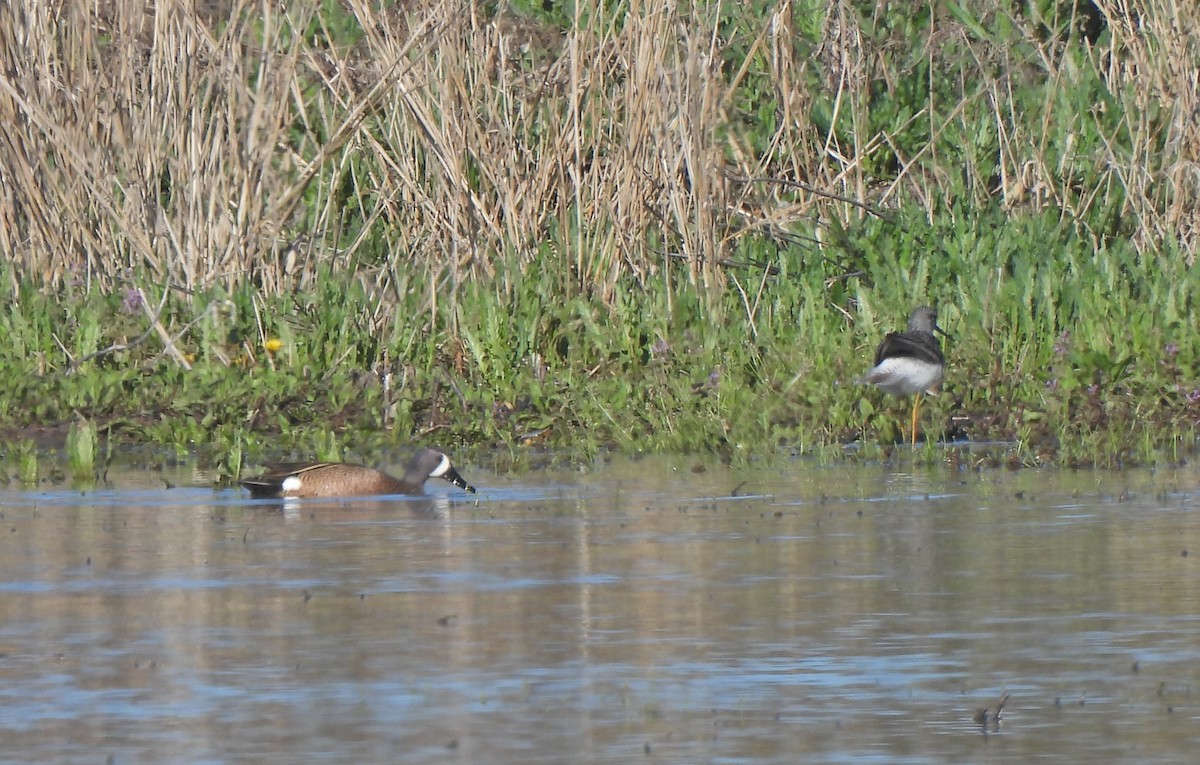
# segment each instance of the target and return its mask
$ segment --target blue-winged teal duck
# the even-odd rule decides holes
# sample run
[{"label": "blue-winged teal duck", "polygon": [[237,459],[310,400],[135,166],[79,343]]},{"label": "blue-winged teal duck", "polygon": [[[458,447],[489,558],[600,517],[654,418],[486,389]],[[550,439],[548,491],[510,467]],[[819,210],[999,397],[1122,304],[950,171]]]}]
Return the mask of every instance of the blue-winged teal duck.
[{"label": "blue-winged teal duck", "polygon": [[916,445],[916,433],[921,393],[934,394],[945,373],[945,359],[935,332],[947,335],[937,324],[937,310],[931,307],[923,306],[915,309],[910,315],[906,331],[889,333],[878,347],[873,368],[862,378],[862,382],[874,385],[892,395],[901,396],[915,394],[912,416],[912,445]]},{"label": "blue-winged teal duck", "polygon": [[441,478],[473,494],[476,490],[462,478],[453,466],[448,455],[436,449],[424,448],[409,461],[403,478],[396,478],[386,473],[367,467],[341,463],[310,463],[270,465],[262,475],[240,480],[240,484],[249,490],[252,498],[303,498],[369,496],[398,494],[415,495],[423,494],[425,481],[431,477]]}]

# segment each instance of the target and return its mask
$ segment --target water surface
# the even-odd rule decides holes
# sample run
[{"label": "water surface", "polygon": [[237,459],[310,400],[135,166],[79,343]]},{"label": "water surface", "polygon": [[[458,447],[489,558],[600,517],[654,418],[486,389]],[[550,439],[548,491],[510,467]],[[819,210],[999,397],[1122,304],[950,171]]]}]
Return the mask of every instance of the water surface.
[{"label": "water surface", "polygon": [[[1193,763],[1200,748],[1199,474],[1189,468],[1158,472],[972,471],[879,464],[822,466],[800,461],[736,470],[704,458],[653,458],[596,465],[594,470],[492,475],[466,464],[460,472],[481,490],[475,497],[431,481],[431,499],[276,504],[209,487],[203,474],[113,474],[111,485],[85,493],[57,487],[0,493],[0,762],[811,763],[1126,762]],[[975,718],[1008,694],[998,729]]]}]

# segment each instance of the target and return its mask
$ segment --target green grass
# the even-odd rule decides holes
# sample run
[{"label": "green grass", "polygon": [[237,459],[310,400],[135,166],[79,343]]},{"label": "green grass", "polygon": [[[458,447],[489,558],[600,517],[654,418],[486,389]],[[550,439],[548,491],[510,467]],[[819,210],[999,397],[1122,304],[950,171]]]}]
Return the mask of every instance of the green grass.
[{"label": "green grass", "polygon": [[[0,37],[15,34],[39,56],[0,54],[9,75],[0,105],[19,115],[0,162],[13,170],[0,207],[0,416],[11,474],[37,479],[42,428],[66,448],[73,476],[94,475],[113,444],[154,444],[176,453],[198,453],[225,477],[267,457],[365,458],[399,443],[427,442],[521,459],[535,449],[586,457],[605,449],[714,452],[730,459],[785,453],[884,459],[904,439],[909,404],[856,385],[883,333],[900,327],[914,304],[935,302],[952,337],[944,394],[925,403],[921,427],[927,437],[1000,442],[992,462],[1120,465],[1190,455],[1200,408],[1195,331],[1195,193],[1181,168],[1199,162],[1194,89],[1181,91],[1171,62],[1198,60],[1200,39],[1161,5],[1133,1],[1137,25],[1081,14],[1077,3],[963,1],[911,13],[897,6],[750,3],[738,6],[485,4],[471,13],[331,3],[295,16],[244,11],[219,21],[190,16],[161,47],[109,34],[122,21],[85,15],[60,36],[26,7],[0,7]],[[59,81],[68,92],[97,94],[88,102],[53,97],[41,84]],[[916,459],[945,460],[947,453],[926,447]],[[113,8],[131,26],[141,9]],[[109,66],[144,56],[147,67]]]},{"label": "green grass", "polygon": [[[1196,360],[1200,355],[1188,317],[1195,311],[1193,277],[1182,258],[1145,259],[1119,241],[1098,251],[1050,213],[1015,219],[995,213],[929,225],[915,211],[892,223],[875,221],[845,234],[865,275],[839,279],[836,293],[827,286],[840,267],[799,250],[785,252],[776,275],[750,274],[716,301],[680,284],[622,285],[611,304],[581,295],[562,301],[549,299],[563,275],[549,271],[512,280],[512,291],[474,280],[431,307],[426,293],[414,289],[375,333],[360,320],[379,311],[376,299],[331,274],[316,293],[271,298],[248,289],[219,298],[256,307],[254,321],[225,321],[224,336],[203,321],[210,301],[168,301],[168,310],[194,329],[172,340],[193,366],[187,371],[165,354],[160,338],[71,367],[71,358],[120,342],[130,334],[128,309],[118,297],[83,292],[72,303],[30,293],[5,308],[8,343],[0,352],[0,382],[7,391],[3,423],[15,437],[32,425],[68,425],[72,473],[94,474],[96,428],[123,443],[156,443],[202,454],[231,476],[255,460],[285,456],[343,459],[418,440],[461,450],[520,451],[533,433],[542,447],[584,457],[605,449],[740,454],[818,453],[832,445],[904,442],[909,404],[852,382],[866,369],[881,335],[902,325],[913,304],[935,302],[952,337],[946,348],[950,366],[942,395],[925,401],[921,425],[925,437],[1007,441],[1023,464],[1115,464],[1178,458],[1200,413]],[[43,373],[31,376],[30,349],[39,349]],[[274,354],[263,349],[263,339],[287,336]],[[921,459],[940,460],[940,451],[924,450]]]},{"label": "green grass", "polygon": [[95,424],[88,420],[80,418],[69,428],[66,439],[66,453],[72,479],[78,484],[89,484],[96,480],[96,464],[98,441],[98,434]]}]

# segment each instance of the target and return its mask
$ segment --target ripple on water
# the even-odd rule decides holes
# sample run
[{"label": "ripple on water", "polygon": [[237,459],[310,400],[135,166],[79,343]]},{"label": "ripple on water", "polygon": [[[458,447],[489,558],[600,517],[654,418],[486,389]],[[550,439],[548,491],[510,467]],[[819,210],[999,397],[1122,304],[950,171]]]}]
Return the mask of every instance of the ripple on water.
[{"label": "ripple on water", "polygon": [[[452,494],[407,501],[249,504],[241,492],[197,487],[184,475],[143,477],[94,492],[2,492],[0,540],[0,735],[15,761],[177,762],[311,761],[510,762],[932,763],[1057,761],[1191,763],[1200,740],[1195,692],[1200,641],[1200,592],[1194,587],[1200,520],[1193,510],[1200,483],[1190,472],[984,472],[792,463],[735,469],[712,460],[693,473],[695,459],[648,458],[575,472],[498,476],[467,502]],[[975,713],[1009,693],[999,729],[982,730]]]}]

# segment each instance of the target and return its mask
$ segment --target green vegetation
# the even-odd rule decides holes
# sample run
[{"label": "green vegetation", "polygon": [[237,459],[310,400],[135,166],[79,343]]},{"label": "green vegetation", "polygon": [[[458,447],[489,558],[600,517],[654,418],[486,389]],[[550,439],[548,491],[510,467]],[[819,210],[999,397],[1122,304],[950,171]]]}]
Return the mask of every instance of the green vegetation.
[{"label": "green vegetation", "polygon": [[928,437],[1003,442],[994,452],[952,459],[1079,464],[1178,459],[1191,451],[1200,414],[1200,346],[1194,339],[1200,145],[1195,76],[1200,63],[1200,26],[1152,0],[1114,4],[962,2],[910,8],[862,3],[553,5],[408,4],[383,8],[349,0],[298,11],[267,3],[200,10],[71,6],[62,20],[34,3],[0,7],[0,118],[14,126],[0,148],[0,338],[0,415],[11,473],[37,476],[37,446],[66,444],[72,476],[95,476],[104,444],[147,443],[200,454],[227,477],[266,457],[367,458],[398,443],[424,442],[522,459],[537,446],[574,456],[602,450],[717,451],[732,458],[781,452],[821,453],[854,441],[867,458],[900,441],[909,405],[855,385],[884,332],[900,327],[914,304],[935,303],[952,338],[945,392],[922,409]]},{"label": "green vegetation", "polygon": [[94,481],[96,477],[96,464],[98,434],[94,423],[81,418],[70,427],[66,439],[66,451],[71,474],[75,482],[84,484]]}]

